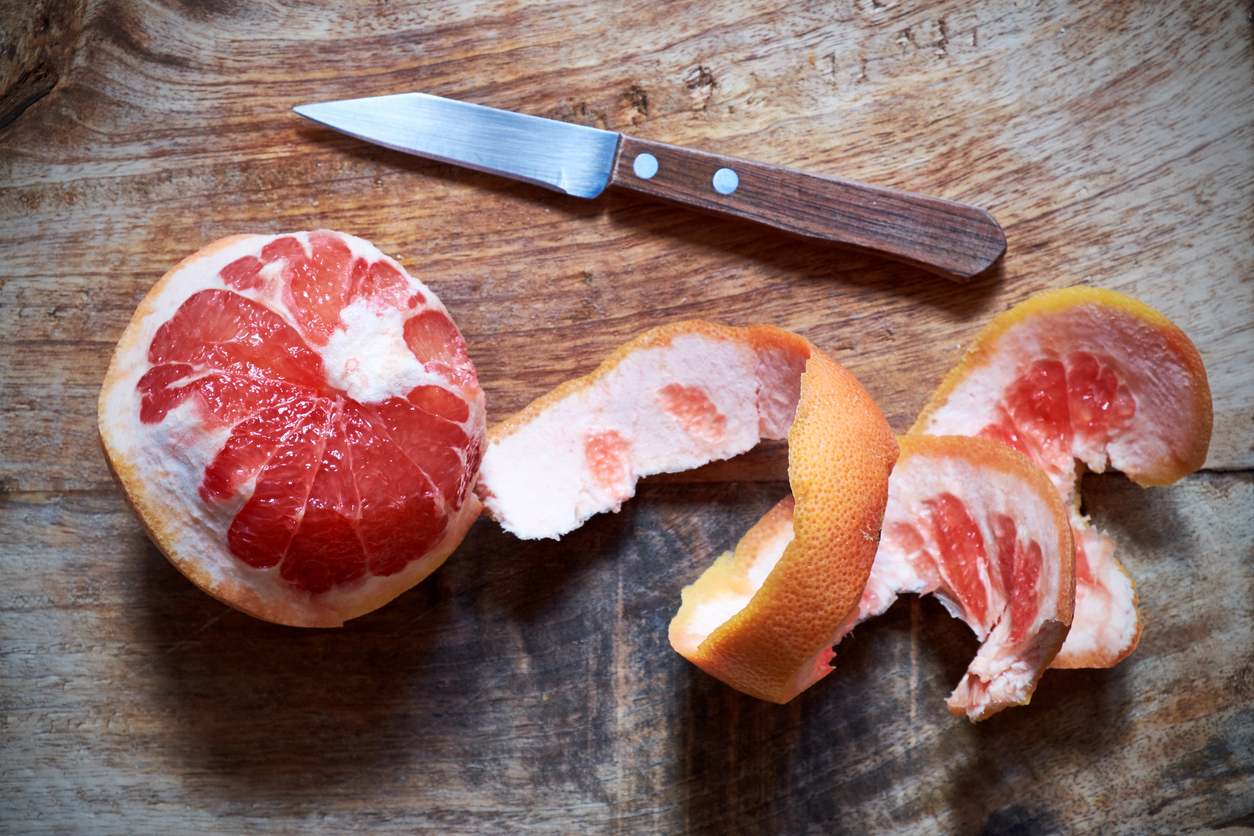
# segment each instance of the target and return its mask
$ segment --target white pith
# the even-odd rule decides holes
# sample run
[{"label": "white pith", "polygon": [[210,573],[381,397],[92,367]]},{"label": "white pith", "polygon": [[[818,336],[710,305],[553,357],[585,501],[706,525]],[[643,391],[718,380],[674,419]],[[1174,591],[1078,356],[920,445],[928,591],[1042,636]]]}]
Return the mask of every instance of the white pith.
[{"label": "white pith", "polygon": [[794,537],[790,514],[783,523],[774,526],[768,537],[759,542],[757,550],[724,553],[706,572],[717,572],[716,564],[730,564],[734,559],[747,562],[743,572],[736,573],[736,583],[695,584],[684,588],[681,593],[682,604],[670,628],[670,639],[676,650],[682,654],[693,654],[708,635],[747,606],[781,558]]},{"label": "white pith", "polygon": [[368,299],[357,299],[343,309],[340,315],[345,327],[332,332],[325,346],[316,348],[322,357],[329,384],[359,403],[377,403],[392,397],[403,397],[414,388],[424,385],[446,385],[443,378],[426,370],[404,341],[404,324],[411,313],[393,307],[374,304]]},{"label": "white pith", "polygon": [[[633,495],[636,481],[646,475],[687,470],[748,451],[763,438],[785,438],[797,407],[805,358],[777,353],[762,357],[753,347],[733,340],[694,333],[677,335],[668,345],[642,348],[626,355],[618,364],[588,386],[575,390],[505,436],[491,439],[478,477],[487,510],[504,528],[522,539],[559,538],[598,512],[617,511],[625,499]],[[726,423],[721,439],[694,433],[659,405],[657,393],[671,385],[700,389]],[[627,478],[608,488],[598,483],[584,449],[588,436],[613,433],[627,443],[620,464]]]}]

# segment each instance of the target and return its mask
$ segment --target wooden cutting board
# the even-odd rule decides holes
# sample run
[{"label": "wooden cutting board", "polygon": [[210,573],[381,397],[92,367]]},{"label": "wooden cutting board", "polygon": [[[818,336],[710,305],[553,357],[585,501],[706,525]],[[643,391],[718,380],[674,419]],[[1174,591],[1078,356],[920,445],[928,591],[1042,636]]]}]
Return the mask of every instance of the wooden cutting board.
[{"label": "wooden cutting board", "polygon": [[[1231,836],[1254,825],[1254,44],[1247,5],[856,0],[694,5],[632,0],[329,3],[50,0],[0,6],[0,329],[0,549],[0,831],[7,833],[340,832],[405,833],[1173,833],[1206,828]],[[396,602],[337,631],[303,631],[264,624],[222,606],[191,587],[147,541],[111,480],[95,439],[95,398],[116,339],[152,282],[183,257],[224,234],[335,228],[371,239],[437,291],[464,331],[497,422],[650,326],[696,317],[734,325],[767,322],[802,333],[853,371],[901,432],[987,319],[1039,289],[1087,284],[1128,292],[1173,318],[1200,348],[1214,393],[1215,431],[1206,470],[1171,488],[1143,491],[1116,475],[1085,477],[1085,508],[1114,535],[1140,593],[1146,633],[1136,654],[1112,670],[1048,672],[1030,705],[974,725],[947,714],[943,701],[975,651],[975,638],[931,599],[903,601],[840,645],[834,674],[785,707],[764,704],[725,688],[672,653],[664,636],[680,590],[785,492],[778,447],[685,479],[647,483],[620,514],[598,518],[559,542],[519,542],[482,519],[446,567]],[[369,146],[291,115],[296,103],[418,90],[974,204],[989,209],[1007,231],[1008,253],[989,273],[963,287],[909,268],[615,192],[589,202]]]}]

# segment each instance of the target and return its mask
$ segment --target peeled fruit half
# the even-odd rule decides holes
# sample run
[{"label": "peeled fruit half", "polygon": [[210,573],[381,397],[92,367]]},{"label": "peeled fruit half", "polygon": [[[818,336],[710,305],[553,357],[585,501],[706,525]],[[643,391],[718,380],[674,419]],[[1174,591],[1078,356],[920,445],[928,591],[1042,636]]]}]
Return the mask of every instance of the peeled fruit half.
[{"label": "peeled fruit half", "polygon": [[948,702],[950,712],[979,721],[1009,706],[1028,704],[1041,675],[1061,648],[1072,620],[1075,597],[1074,548],[1068,511],[1047,476],[1024,455],[998,442],[959,436],[907,435],[899,439],[901,453],[891,477],[882,537],[859,608],[858,622],[885,611],[901,593],[935,594],[952,614],[966,621],[983,643]]},{"label": "peeled fruit half", "polygon": [[789,476],[795,500],[785,530],[775,525],[779,513],[770,514],[747,535],[745,541],[788,539],[768,563],[723,556],[683,593],[683,604],[669,627],[673,647],[701,668],[747,694],[783,704],[830,671],[832,639],[856,610],[874,555],[897,445],[887,422],[869,394],[846,370],[799,336],[768,326],[733,328],[686,321],[649,331],[618,349],[593,373],[567,383],[491,430],[477,489],[489,514],[521,538],[556,537],[575,528],[594,513],[618,509],[644,474],[679,471],[747,451],[762,438],[789,438]]},{"label": "peeled fruit half", "polygon": [[1077,287],[1039,293],[992,320],[977,336],[960,365],[950,372],[912,427],[911,433],[976,436],[1001,441],[1027,455],[1047,473],[1070,509],[1076,547],[1076,613],[1067,639],[1053,667],[1109,667],[1132,652],[1142,631],[1133,583],[1114,557],[1114,542],[1092,528],[1079,510],[1078,481],[1083,466],[1102,473],[1108,465],[1146,486],[1170,484],[1204,465],[1211,435],[1212,408],[1207,376],[1197,350],[1182,331],[1162,315],[1138,301],[1114,291]]},{"label": "peeled fruit half", "polygon": [[269,621],[298,626],[338,626],[387,602],[425,578],[451,554],[481,510],[472,490],[485,436],[484,398],[460,333],[435,295],[394,261],[362,239],[326,230],[273,236],[234,236],[211,244],[167,272],[143,300],[116,348],[99,400],[98,426],[107,458],[146,531],[171,562],[204,591],[237,609]]}]

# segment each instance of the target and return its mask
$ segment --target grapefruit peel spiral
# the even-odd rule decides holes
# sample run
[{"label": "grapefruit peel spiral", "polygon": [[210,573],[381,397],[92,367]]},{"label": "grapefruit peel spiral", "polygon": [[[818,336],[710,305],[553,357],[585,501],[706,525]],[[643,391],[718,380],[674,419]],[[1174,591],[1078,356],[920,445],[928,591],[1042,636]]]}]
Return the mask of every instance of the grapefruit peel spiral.
[{"label": "grapefruit peel spiral", "polygon": [[[789,438],[789,476],[796,506],[787,526],[788,544],[768,564],[723,555],[683,595],[683,604],[669,627],[672,646],[695,664],[741,692],[783,704],[831,671],[832,641],[856,610],[873,560],[898,443],[870,394],[842,367],[803,338],[770,326],[735,328],[690,321],[652,329],[619,348],[591,373],[566,383],[491,430],[477,489],[487,513],[521,538],[560,537],[595,513],[618,510],[643,475],[684,470],[749,450],[763,438]],[[764,537],[778,516],[769,515],[746,537]]]}]

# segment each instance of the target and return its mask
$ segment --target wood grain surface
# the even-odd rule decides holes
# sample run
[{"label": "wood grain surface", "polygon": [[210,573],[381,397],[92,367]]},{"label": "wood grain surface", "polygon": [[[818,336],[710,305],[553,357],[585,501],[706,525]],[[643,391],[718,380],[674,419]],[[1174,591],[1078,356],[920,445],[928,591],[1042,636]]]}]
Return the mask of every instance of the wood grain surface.
[{"label": "wood grain surface", "polygon": [[[686,4],[638,0],[295,2],[291,0],[0,0],[0,753],[0,833],[825,833],[1249,833],[1254,820],[1254,35],[1248,2],[860,0]],[[324,228],[360,234],[394,256],[437,291],[464,331],[497,422],[649,326],[696,317],[729,324],[771,323],[803,334],[852,370],[902,432],[986,320],[1039,289],[1085,284],[1123,290],[1170,316],[1197,344],[1209,372],[1217,422],[1206,469],[1173,487],[1143,491],[1116,474],[1085,477],[1085,507],[1114,534],[1140,594],[1146,631],[1136,654],[1110,671],[1049,671],[1030,705],[973,725],[945,712],[944,700],[976,649],[973,635],[931,599],[902,601],[840,645],[835,673],[784,707],[731,692],[669,650],[665,632],[682,588],[785,492],[779,444],[681,479],[651,480],[620,514],[600,517],[559,542],[519,542],[482,519],[446,566],[394,603],[335,632],[265,625],[199,593],[150,546],[108,474],[95,435],[95,400],[115,342],[146,290],[179,259],[225,234]],[[418,90],[629,133],[634,136],[973,204],[989,210],[1007,232],[1008,251],[993,269],[965,287],[865,254],[818,245],[615,190],[591,202],[366,145],[292,115],[298,103]]]}]

